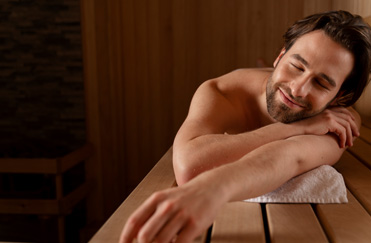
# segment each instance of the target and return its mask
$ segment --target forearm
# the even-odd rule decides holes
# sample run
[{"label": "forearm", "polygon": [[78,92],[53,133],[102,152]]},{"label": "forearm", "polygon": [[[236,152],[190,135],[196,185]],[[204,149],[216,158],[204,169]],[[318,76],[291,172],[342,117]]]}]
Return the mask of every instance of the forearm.
[{"label": "forearm", "polygon": [[233,163],[227,164],[203,173],[190,182],[198,183],[199,180],[203,185],[198,186],[213,185],[220,188],[216,191],[226,194],[224,198],[228,201],[242,200],[262,195],[275,189],[291,178],[298,174],[299,168],[299,161],[298,157],[294,156],[290,153],[294,147],[294,142],[287,140],[283,140],[264,145],[239,159]]},{"label": "forearm", "polygon": [[177,142],[176,138],[174,145],[174,155],[173,157],[175,173],[177,177],[178,183],[186,182],[195,176],[203,172],[225,164],[233,162],[237,160],[259,147],[266,144],[304,133],[304,129],[302,127],[291,124],[276,123],[248,132],[236,134],[211,134],[203,135],[186,142]]},{"label": "forearm", "polygon": [[298,136],[283,140],[273,142],[262,146],[244,156],[235,162],[225,165],[219,167],[204,173],[194,179],[197,184],[197,180],[203,181],[204,186],[211,185],[215,187],[220,187],[219,193],[226,193],[225,197],[227,201],[241,200],[256,197],[272,191],[280,186],[290,179],[300,174],[324,164],[334,164],[339,158],[344,150],[339,147],[335,138],[329,135],[321,136],[308,135],[304,136]]}]

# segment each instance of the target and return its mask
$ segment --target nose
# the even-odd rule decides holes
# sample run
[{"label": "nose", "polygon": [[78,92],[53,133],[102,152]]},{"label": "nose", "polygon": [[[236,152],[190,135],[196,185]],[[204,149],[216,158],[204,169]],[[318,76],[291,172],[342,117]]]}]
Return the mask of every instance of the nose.
[{"label": "nose", "polygon": [[303,98],[307,96],[310,91],[310,81],[311,77],[307,76],[301,76],[303,77],[293,79],[290,83],[291,92],[294,97],[299,97]]}]

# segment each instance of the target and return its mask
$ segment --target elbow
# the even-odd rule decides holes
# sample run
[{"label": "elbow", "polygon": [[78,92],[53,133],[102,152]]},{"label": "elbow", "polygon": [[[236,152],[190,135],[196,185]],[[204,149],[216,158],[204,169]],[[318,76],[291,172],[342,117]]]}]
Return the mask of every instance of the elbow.
[{"label": "elbow", "polygon": [[173,165],[176,182],[178,186],[182,185],[186,183],[192,179],[197,175],[196,170],[192,164],[194,163],[191,163],[191,158],[185,154],[188,154],[183,151],[177,151],[175,150],[173,154]]}]

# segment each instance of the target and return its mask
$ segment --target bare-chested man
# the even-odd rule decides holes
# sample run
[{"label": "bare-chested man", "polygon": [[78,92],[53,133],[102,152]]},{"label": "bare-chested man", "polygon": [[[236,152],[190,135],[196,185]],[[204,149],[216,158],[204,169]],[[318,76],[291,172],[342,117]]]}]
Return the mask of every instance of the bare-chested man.
[{"label": "bare-chested man", "polygon": [[175,138],[173,150],[173,161],[176,178],[179,187],[169,189],[155,193],[136,210],[128,220],[121,237],[121,242],[131,242],[135,237],[140,242],[190,242],[210,226],[219,208],[227,202],[252,198],[272,191],[293,177],[324,164],[332,165],[337,162],[346,147],[352,146],[354,138],[359,136],[360,117],[350,106],[358,99],[367,82],[370,69],[371,37],[370,27],[359,17],[342,11],[313,15],[295,23],[285,35],[285,45],[274,63],[274,69],[240,69],[202,84],[194,95],[188,115]]}]

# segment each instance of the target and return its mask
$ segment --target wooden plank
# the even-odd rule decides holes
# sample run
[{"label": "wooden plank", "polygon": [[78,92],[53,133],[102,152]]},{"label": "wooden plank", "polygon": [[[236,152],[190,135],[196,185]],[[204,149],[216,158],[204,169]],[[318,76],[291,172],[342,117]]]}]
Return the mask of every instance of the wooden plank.
[{"label": "wooden plank", "polygon": [[46,215],[48,214],[55,215],[59,213],[59,205],[57,200],[29,199],[0,199],[0,213],[3,214],[41,214]]},{"label": "wooden plank", "polygon": [[358,158],[369,168],[371,168],[371,148],[370,144],[367,143],[361,139],[356,139],[354,142],[354,146],[351,147],[347,150],[350,152]]},{"label": "wooden plank", "polygon": [[85,145],[78,149],[58,159],[60,163],[58,170],[59,170],[59,173],[62,173],[69,169],[78,164],[82,161],[88,159],[93,153],[93,145],[91,144],[85,144]]},{"label": "wooden plank", "polygon": [[348,198],[349,202],[345,204],[320,204],[314,205],[319,219],[325,231],[331,242],[342,243],[353,243],[355,242],[360,243],[365,242],[369,243],[371,238],[371,217],[363,207],[359,203],[352,194],[348,190]]},{"label": "wooden plank", "polygon": [[371,129],[371,117],[368,117],[362,116],[362,125],[367,128]]},{"label": "wooden plank", "polygon": [[198,237],[192,242],[194,243],[206,243],[207,241],[207,239],[208,231],[206,231]]},{"label": "wooden plank", "polygon": [[346,184],[348,188],[352,193],[368,212],[371,215],[371,171],[348,152],[345,152],[340,159],[334,166],[343,176]]},{"label": "wooden plank", "polygon": [[222,243],[229,242],[227,243],[252,242],[265,242],[265,236],[263,220],[260,204],[256,203],[238,202],[233,202],[225,205],[219,212],[214,222],[212,231],[211,240],[212,243]]},{"label": "wooden plank", "polygon": [[175,178],[172,165],[172,149],[170,149],[161,159],[147,175],[137,187],[120,206],[111,216],[102,227],[89,242],[91,243],[112,242],[118,242],[120,235],[125,223],[128,218],[136,208],[140,205],[153,193],[159,190],[169,188],[174,185]]},{"label": "wooden plank", "polygon": [[328,242],[327,238],[322,229],[310,204],[267,204],[267,213],[270,236],[271,242],[277,243],[281,242],[285,243],[289,243],[291,242],[295,243],[299,242],[302,243],[309,242],[307,243],[316,242]]},{"label": "wooden plank", "polygon": [[55,159],[39,158],[1,158],[0,161],[0,173],[36,173],[55,174],[57,171],[57,160]]},{"label": "wooden plank", "polygon": [[366,142],[371,145],[371,127],[361,126],[360,131],[361,135],[360,138]]},{"label": "wooden plank", "polygon": [[66,214],[64,215],[71,213],[71,212],[77,203],[78,203],[85,198],[92,187],[93,183],[89,182],[85,182],[60,200],[59,204],[60,206],[60,214]]}]

